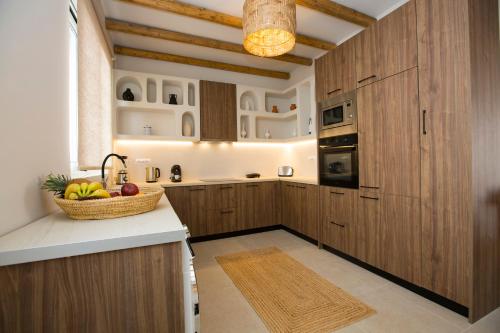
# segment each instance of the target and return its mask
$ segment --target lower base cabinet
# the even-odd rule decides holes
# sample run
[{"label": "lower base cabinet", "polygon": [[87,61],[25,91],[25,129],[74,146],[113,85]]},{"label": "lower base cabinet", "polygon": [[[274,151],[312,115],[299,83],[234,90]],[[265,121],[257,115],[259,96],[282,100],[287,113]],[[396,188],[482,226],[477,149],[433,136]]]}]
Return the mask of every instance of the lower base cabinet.
[{"label": "lower base cabinet", "polygon": [[380,227],[381,195],[376,191],[371,191],[359,190],[358,205],[356,220],[355,237],[356,241],[355,256],[358,259],[378,268],[381,268],[380,249]]},{"label": "lower base cabinet", "polygon": [[207,234],[207,225],[206,221],[207,215],[207,186],[181,186],[177,187],[170,187],[165,189],[166,194],[171,204],[182,223],[187,225],[190,231],[191,236],[195,237],[205,235]]},{"label": "lower base cabinet", "polygon": [[282,224],[291,229],[316,240],[318,239],[318,217],[319,195],[319,187],[316,185],[309,185],[285,181],[281,182],[282,213]]}]

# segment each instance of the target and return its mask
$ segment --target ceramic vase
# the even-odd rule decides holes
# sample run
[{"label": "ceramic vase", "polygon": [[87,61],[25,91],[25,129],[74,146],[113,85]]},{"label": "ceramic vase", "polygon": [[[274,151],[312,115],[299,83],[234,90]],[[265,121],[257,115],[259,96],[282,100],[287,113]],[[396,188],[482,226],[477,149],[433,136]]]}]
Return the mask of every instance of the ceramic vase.
[{"label": "ceramic vase", "polygon": [[135,97],[130,88],[128,88],[123,92],[122,96],[123,100],[128,101],[134,101]]}]

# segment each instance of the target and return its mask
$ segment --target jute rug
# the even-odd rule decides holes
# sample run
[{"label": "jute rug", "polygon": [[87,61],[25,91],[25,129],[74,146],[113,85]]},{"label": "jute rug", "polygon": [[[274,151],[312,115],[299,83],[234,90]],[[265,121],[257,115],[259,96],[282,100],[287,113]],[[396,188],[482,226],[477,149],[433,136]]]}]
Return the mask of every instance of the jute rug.
[{"label": "jute rug", "polygon": [[275,247],[227,255],[215,258],[243,294],[271,332],[330,332],[351,324],[375,313],[375,311],[331,283]]}]

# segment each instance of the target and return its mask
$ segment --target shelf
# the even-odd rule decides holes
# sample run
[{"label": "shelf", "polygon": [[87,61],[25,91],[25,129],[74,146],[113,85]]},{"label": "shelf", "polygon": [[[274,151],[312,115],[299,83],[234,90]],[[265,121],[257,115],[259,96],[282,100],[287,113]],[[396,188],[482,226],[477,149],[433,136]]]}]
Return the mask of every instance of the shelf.
[{"label": "shelf", "polygon": [[171,136],[149,135],[130,135],[118,134],[115,139],[122,140],[127,140],[148,141],[170,141],[191,142],[196,142],[199,140],[198,139],[191,137],[179,138],[176,136]]},{"label": "shelf", "polygon": [[291,104],[297,105],[297,91],[295,87],[284,93],[266,92],[265,97],[265,103],[266,103],[265,107],[267,112],[271,112],[274,106],[278,107],[279,113],[289,113]]},{"label": "shelf", "polygon": [[134,97],[134,102],[138,102],[142,101],[142,87],[140,82],[137,78],[130,76],[123,76],[117,80],[115,87],[116,93],[116,100],[123,100],[123,93],[127,90],[125,89],[130,89]]},{"label": "shelf", "polygon": [[261,111],[241,111],[242,116],[243,115],[252,116],[260,118],[275,119],[287,119],[293,117],[297,117],[297,110],[293,110],[295,111],[291,111],[284,113],[276,113]]},{"label": "shelf", "polygon": [[115,102],[118,108],[151,109],[180,112],[182,113],[187,111],[192,112],[196,112],[197,108],[192,106],[178,105],[164,104],[158,103],[136,102],[132,102],[119,100]]}]

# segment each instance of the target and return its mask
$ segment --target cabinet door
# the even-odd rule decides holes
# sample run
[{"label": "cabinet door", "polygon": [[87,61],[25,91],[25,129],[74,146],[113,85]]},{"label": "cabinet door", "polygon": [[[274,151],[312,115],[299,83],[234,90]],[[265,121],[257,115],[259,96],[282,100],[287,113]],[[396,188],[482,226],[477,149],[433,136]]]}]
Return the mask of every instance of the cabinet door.
[{"label": "cabinet door", "polygon": [[380,50],[380,69],[381,79],[391,76],[417,66],[417,51],[416,14],[415,1],[412,0],[391,13],[378,22],[378,31]]},{"label": "cabinet door", "polygon": [[[380,189],[385,194],[401,195],[420,199],[420,119],[418,105],[418,84],[417,69],[415,68],[390,77],[376,83],[379,87],[380,97],[377,108],[382,114],[382,120],[380,125],[382,138],[380,147]],[[363,145],[371,144],[363,140]]]},{"label": "cabinet door", "polygon": [[166,189],[166,194],[175,211],[182,223],[187,225],[193,237],[206,235],[207,231],[207,207],[206,186],[185,186],[180,187],[172,187]]},{"label": "cabinet door", "polygon": [[282,215],[283,225],[293,230],[297,230],[298,224],[298,219],[299,213],[298,215],[297,198],[297,192],[293,183],[287,182],[282,182],[282,204],[283,210]]},{"label": "cabinet door", "polygon": [[355,248],[356,240],[355,229],[357,217],[357,203],[358,191],[345,189],[322,186],[320,196],[321,212],[320,241],[334,248],[351,255],[355,255]]},{"label": "cabinet door", "polygon": [[360,188],[371,188],[378,189],[380,186],[380,166],[381,144],[382,110],[380,106],[380,91],[378,82],[361,88],[357,90],[358,116],[358,131],[359,153],[359,176]]},{"label": "cabinet door", "polygon": [[416,198],[392,195],[384,193],[381,197],[380,236],[380,265],[383,270],[415,284],[420,285],[421,269],[421,235],[420,212],[420,200]]},{"label": "cabinet door", "polygon": [[356,257],[361,260],[369,264],[380,268],[380,248],[381,244],[380,233],[380,195],[375,192],[363,191],[359,190],[358,207],[358,216],[356,224]]},{"label": "cabinet door", "polygon": [[318,240],[318,216],[319,194],[318,186],[314,185],[294,184],[294,192],[296,211],[296,221],[295,230],[313,239]]},{"label": "cabinet door", "polygon": [[236,184],[221,184],[219,185],[212,185],[208,186],[207,190],[209,201],[208,199],[207,205],[208,209],[213,209],[232,208],[236,207]]},{"label": "cabinet door", "polygon": [[333,97],[336,94],[343,94],[356,89],[356,77],[355,54],[355,39],[349,39],[340,45],[337,49],[333,50],[334,54],[333,69],[333,86],[330,87],[330,93],[329,97]]},{"label": "cabinet door", "polygon": [[207,212],[207,229],[206,233],[209,235],[213,234],[217,234],[236,231],[238,228],[237,222],[238,220],[238,209],[234,207],[232,208],[210,209]]},{"label": "cabinet door", "polygon": [[378,33],[378,24],[373,24],[354,37],[355,47],[356,71],[356,75],[357,87],[361,87],[381,79],[381,73],[379,60],[380,60]]},{"label": "cabinet door", "polygon": [[445,1],[419,0],[417,4],[418,30],[418,42],[419,88],[422,123],[421,133],[422,245],[422,281],[424,287],[464,305],[469,305],[471,258],[471,233],[472,209],[471,168],[472,154],[470,144],[471,133],[468,97],[470,95],[466,67],[469,55],[464,44],[469,33],[467,24],[464,24],[465,4],[461,2]]},{"label": "cabinet door", "polygon": [[320,102],[327,99],[327,93],[330,85],[331,75],[330,70],[332,67],[331,61],[332,57],[332,50],[321,57],[315,60],[315,77],[316,101]]},{"label": "cabinet door", "polygon": [[237,139],[236,90],[236,85],[231,84],[207,81],[200,81],[200,111],[201,133],[201,140],[236,141]]},{"label": "cabinet door", "polygon": [[244,184],[237,184],[238,202],[239,213],[238,220],[238,230],[247,230],[251,229],[256,228],[256,212],[259,208],[258,199],[258,193],[257,188],[258,184],[242,183]]},{"label": "cabinet door", "polygon": [[276,190],[276,182],[263,182],[258,185],[256,196],[258,209],[256,212],[255,220],[255,225],[258,227],[263,227],[275,225],[280,224],[276,214],[277,207],[276,203],[279,199],[278,194]]}]

